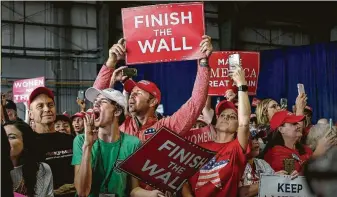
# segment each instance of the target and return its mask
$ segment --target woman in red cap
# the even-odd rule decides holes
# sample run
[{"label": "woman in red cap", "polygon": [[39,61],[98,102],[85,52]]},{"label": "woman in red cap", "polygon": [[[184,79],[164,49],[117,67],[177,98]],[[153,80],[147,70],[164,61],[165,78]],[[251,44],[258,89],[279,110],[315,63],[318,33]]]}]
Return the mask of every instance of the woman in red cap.
[{"label": "woman in red cap", "polygon": [[184,197],[191,196],[200,197],[213,196],[211,197],[237,196],[238,192],[238,186],[246,164],[246,156],[249,137],[249,125],[251,109],[247,92],[248,87],[245,79],[243,70],[238,67],[231,76],[238,86],[238,98],[239,104],[237,110],[233,102],[223,101],[218,104],[216,108],[217,121],[214,130],[216,140],[200,144],[204,148],[217,152],[217,155],[213,158],[205,165],[189,180],[189,184],[185,184],[182,192]]},{"label": "woman in red cap", "polygon": [[314,153],[312,151],[308,146],[301,144],[299,140],[302,136],[302,130],[299,124],[306,117],[294,115],[290,112],[286,111],[280,111],[276,112],[270,121],[270,126],[272,133],[270,133],[268,142],[264,151],[264,158],[271,166],[275,171],[286,170],[290,175],[295,176],[302,172],[303,166],[308,160],[312,156],[320,156],[325,153],[328,148],[327,144],[334,143],[329,139],[323,139],[318,142],[317,147]]},{"label": "woman in red cap", "polygon": [[253,197],[258,196],[260,178],[262,173],[271,175],[275,174],[282,175],[286,174],[286,172],[282,170],[282,171],[275,172],[267,162],[262,159],[256,158],[259,156],[260,152],[260,147],[259,138],[262,137],[260,132],[259,132],[255,129],[250,128],[250,132],[251,134],[250,136],[252,144],[250,153],[247,157],[248,161],[239,185],[239,193],[238,197]]}]

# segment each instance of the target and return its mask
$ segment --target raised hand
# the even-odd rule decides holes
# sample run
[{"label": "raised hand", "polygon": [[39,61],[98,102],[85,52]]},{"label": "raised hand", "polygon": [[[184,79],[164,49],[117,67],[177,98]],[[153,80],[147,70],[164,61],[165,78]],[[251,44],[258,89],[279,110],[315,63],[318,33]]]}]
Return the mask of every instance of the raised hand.
[{"label": "raised hand", "polygon": [[211,41],[211,37],[206,35],[202,36],[203,39],[200,44],[200,51],[205,54],[206,57],[208,58],[211,54],[213,50],[213,47]]},{"label": "raised hand", "polygon": [[127,66],[121,66],[121,67],[117,69],[113,72],[110,82],[110,86],[108,87],[112,87],[115,83],[116,82],[118,81],[121,82],[125,81],[128,77],[129,76],[124,76],[123,69],[127,68]]},{"label": "raised hand", "polygon": [[244,70],[243,71],[242,67],[236,67],[236,69],[229,71],[229,75],[233,80],[238,87],[243,85],[247,85],[247,82],[246,82]]},{"label": "raised hand", "polygon": [[125,40],[124,38],[120,38],[116,45],[115,43],[109,50],[109,58],[106,64],[107,67],[112,68],[116,65],[117,61],[122,60],[125,58],[126,51],[125,44]]}]

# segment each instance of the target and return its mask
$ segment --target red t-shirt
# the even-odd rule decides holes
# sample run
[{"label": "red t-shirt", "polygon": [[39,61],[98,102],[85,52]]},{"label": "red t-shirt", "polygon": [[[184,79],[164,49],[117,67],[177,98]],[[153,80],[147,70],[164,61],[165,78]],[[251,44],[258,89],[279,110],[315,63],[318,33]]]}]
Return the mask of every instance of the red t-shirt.
[{"label": "red t-shirt", "polygon": [[[236,139],[228,143],[224,143],[208,142],[199,145],[205,148],[217,152],[217,155],[209,162],[204,166],[192,177],[190,179],[191,188],[195,195],[195,197],[226,197],[224,196],[232,197],[236,197],[238,192],[238,186],[246,165],[246,154],[240,145],[238,139]],[[247,147],[247,155],[249,149],[251,149]]]},{"label": "red t-shirt", "polygon": [[303,168],[303,164],[311,157],[313,153],[311,149],[307,146],[304,145],[305,153],[306,154],[300,155],[297,149],[291,149],[287,147],[278,145],[276,146],[275,146],[269,150],[267,152],[264,157],[264,160],[273,168],[275,172],[282,170],[284,170],[284,166],[283,161],[285,159],[294,159],[295,161],[295,170],[301,173]]}]

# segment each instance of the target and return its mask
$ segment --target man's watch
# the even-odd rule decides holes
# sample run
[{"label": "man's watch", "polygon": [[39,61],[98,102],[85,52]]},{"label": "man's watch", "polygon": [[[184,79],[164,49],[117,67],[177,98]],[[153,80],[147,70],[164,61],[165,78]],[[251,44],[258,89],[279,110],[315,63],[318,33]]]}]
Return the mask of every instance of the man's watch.
[{"label": "man's watch", "polygon": [[247,92],[248,90],[248,86],[246,85],[242,85],[238,87],[238,91],[240,91]]},{"label": "man's watch", "polygon": [[208,59],[204,59],[206,58],[202,59],[199,61],[199,65],[202,67],[208,67],[209,66]]}]

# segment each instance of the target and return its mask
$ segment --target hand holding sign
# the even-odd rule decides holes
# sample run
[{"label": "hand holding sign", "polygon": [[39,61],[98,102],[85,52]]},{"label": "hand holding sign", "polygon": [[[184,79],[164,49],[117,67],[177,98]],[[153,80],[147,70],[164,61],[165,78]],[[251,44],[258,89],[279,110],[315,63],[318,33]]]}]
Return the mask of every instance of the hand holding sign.
[{"label": "hand holding sign", "polygon": [[200,52],[204,53],[206,55],[207,59],[211,54],[213,50],[213,47],[211,41],[211,37],[206,35],[205,35],[201,37],[203,38],[201,39],[203,39],[200,44]]},{"label": "hand holding sign", "polygon": [[126,48],[125,47],[125,40],[124,38],[120,38],[116,45],[115,43],[109,50],[109,58],[106,64],[107,67],[112,68],[116,65],[117,61],[125,59]]}]

